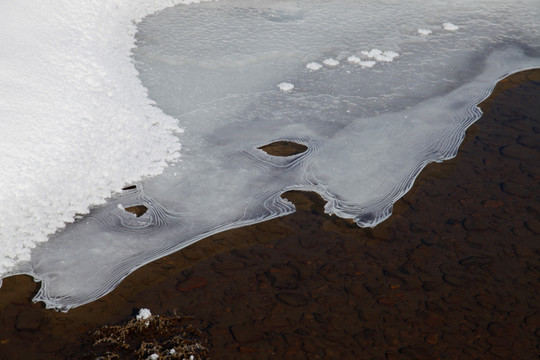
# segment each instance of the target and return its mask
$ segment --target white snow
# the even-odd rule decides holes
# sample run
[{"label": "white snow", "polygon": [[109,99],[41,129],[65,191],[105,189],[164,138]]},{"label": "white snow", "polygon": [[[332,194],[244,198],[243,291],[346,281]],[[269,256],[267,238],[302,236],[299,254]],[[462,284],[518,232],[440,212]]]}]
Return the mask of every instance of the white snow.
[{"label": "white snow", "polygon": [[323,65],[317,62],[308,62],[310,63],[306,64],[306,68],[307,68],[312,71],[316,71],[321,69],[323,66]]},{"label": "white snow", "polygon": [[339,65],[339,61],[333,58],[328,58],[324,60],[323,59],[323,64],[330,67],[334,67],[338,65]]},{"label": "white snow", "polygon": [[290,92],[294,89],[294,85],[290,83],[286,82],[283,82],[277,85],[280,91],[285,92]]},{"label": "white snow", "polygon": [[130,55],[133,47],[137,21],[146,15],[175,4],[193,2],[189,0],[160,0],[44,1],[19,0],[0,2],[0,119],[2,126],[0,137],[0,203],[4,205],[0,209],[0,275],[21,261],[30,260],[30,251],[38,243],[46,241],[49,235],[73,221],[76,214],[87,214],[90,206],[100,203],[127,184],[162,172],[167,163],[179,158],[180,143],[174,133],[183,131],[174,119],[163,114],[147,97],[147,91],[140,83]]},{"label": "white snow", "polygon": [[432,31],[433,30],[420,28],[417,30],[420,35],[422,35],[426,36],[432,33]]},{"label": "white snow", "polygon": [[141,308],[139,311],[138,315],[136,317],[137,320],[145,320],[151,317],[152,315],[150,310],[146,308]]},{"label": "white snow", "polygon": [[376,61],[368,60],[363,60],[357,56],[356,56],[352,55],[354,56],[349,56],[347,59],[348,62],[359,65],[365,68],[369,68],[373,67],[376,63]]},{"label": "white snow", "polygon": [[371,59],[382,62],[392,62],[395,57],[399,56],[399,53],[392,51],[383,51],[379,49],[373,49],[369,51],[362,51],[361,54]]},{"label": "white snow", "polygon": [[449,31],[455,31],[459,29],[459,26],[456,25],[450,22],[446,22],[442,24],[443,29]]},{"label": "white snow", "polygon": [[155,353],[151,355],[150,355],[148,359],[153,360],[157,360],[159,357],[159,355]]}]

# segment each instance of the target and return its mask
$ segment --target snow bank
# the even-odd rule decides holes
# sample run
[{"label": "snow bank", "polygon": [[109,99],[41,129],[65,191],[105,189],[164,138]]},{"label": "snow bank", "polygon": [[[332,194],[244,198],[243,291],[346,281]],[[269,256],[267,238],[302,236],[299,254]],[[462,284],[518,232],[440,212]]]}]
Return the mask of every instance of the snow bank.
[{"label": "snow bank", "polygon": [[30,250],[60,228],[73,221],[75,215],[87,213],[91,205],[103,203],[107,197],[127,184],[146,176],[160,174],[167,163],[179,157],[180,142],[174,133],[182,131],[175,120],[163,114],[147,97],[147,92],[138,79],[131,57],[137,20],[164,7],[187,1],[173,0],[146,1],[138,0],[112,1],[40,1],[19,0],[1,2],[0,8],[0,119],[2,126],[0,137],[0,201],[3,205],[0,209],[0,273],[4,273],[19,261],[30,260]]}]

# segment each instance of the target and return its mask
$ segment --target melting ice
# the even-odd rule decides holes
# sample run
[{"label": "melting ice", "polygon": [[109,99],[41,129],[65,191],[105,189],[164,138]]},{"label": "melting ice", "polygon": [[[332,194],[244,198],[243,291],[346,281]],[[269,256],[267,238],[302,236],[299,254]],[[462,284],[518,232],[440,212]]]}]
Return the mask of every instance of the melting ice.
[{"label": "melting ice", "polygon": [[[374,226],[391,215],[392,206],[409,188],[425,164],[454,157],[466,129],[481,116],[476,105],[488,95],[498,80],[514,72],[540,66],[540,30],[538,12],[540,1],[444,1],[292,0],[228,0],[168,8],[148,17],[138,24],[137,46],[133,51],[135,65],[152,101],[186,130],[178,136],[183,146],[182,161],[168,166],[162,174],[136,183],[134,187],[93,208],[90,213],[39,243],[31,252],[29,261],[22,261],[3,276],[25,272],[43,283],[35,301],[44,301],[47,306],[63,310],[90,302],[109,292],[134,269],[218,232],[259,222],[294,212],[294,206],[279,196],[289,190],[317,191],[326,201],[325,211],[341,217],[353,219],[359,226]],[[271,156],[258,148],[281,139],[307,145],[307,152],[287,157]],[[139,218],[123,209],[139,205],[148,208]],[[142,150],[133,146],[134,155]]]}]

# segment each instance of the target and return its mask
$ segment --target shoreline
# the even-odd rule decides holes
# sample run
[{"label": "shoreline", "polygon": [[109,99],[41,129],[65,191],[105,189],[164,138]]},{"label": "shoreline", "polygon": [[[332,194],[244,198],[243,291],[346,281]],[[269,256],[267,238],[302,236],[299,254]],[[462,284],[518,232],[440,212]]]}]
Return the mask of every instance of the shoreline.
[{"label": "shoreline", "polygon": [[540,107],[537,100],[540,89],[540,73],[538,69],[515,74],[501,81],[490,96],[480,105],[485,115],[469,128],[456,158],[427,166],[418,176],[412,189],[395,204],[392,216],[374,228],[363,229],[346,220],[324,214],[322,199],[311,193],[289,193],[284,196],[298,207],[294,214],[259,224],[217,234],[145,266],[131,274],[111,294],[64,314],[44,309],[43,304],[32,304],[29,300],[38,286],[27,276],[8,277],[0,290],[0,352],[10,359],[55,359],[68,354],[74,357],[85,347],[86,334],[99,326],[124,322],[140,308],[149,308],[155,315],[175,311],[195,318],[196,327],[207,330],[213,359],[290,358],[386,358],[437,359],[480,358],[531,359],[540,353],[536,340],[540,333],[540,261],[540,245],[534,239],[540,235],[539,167]]}]

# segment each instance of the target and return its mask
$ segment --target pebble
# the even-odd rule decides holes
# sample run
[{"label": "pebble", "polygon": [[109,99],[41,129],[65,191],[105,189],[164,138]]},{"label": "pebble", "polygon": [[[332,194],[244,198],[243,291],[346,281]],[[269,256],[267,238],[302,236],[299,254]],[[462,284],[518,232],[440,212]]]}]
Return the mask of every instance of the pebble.
[{"label": "pebble", "polygon": [[297,307],[305,306],[309,303],[309,299],[305,296],[301,294],[289,293],[279,293],[276,295],[276,299],[280,301],[280,302],[290,306]]},{"label": "pebble", "polygon": [[42,314],[39,310],[35,309],[30,309],[28,310],[24,310],[17,315],[15,322],[15,328],[19,331],[32,332],[36,332],[41,328],[42,322]]},{"label": "pebble", "polygon": [[208,284],[208,282],[205,278],[194,276],[196,277],[192,277],[185,279],[187,280],[180,281],[176,284],[176,288],[178,291],[185,292],[204,287]]},{"label": "pebble", "polygon": [[247,343],[254,342],[259,340],[264,339],[264,333],[256,329],[250,324],[242,324],[240,325],[234,325],[229,328],[232,335],[235,340],[240,343]]}]

